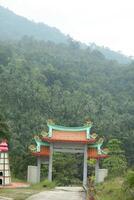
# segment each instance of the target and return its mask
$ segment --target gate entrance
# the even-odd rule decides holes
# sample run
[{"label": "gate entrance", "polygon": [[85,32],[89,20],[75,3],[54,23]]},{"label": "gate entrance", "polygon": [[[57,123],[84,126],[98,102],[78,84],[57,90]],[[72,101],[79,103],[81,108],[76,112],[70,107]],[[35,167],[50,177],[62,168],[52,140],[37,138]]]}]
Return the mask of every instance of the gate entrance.
[{"label": "gate entrance", "polygon": [[[40,136],[35,136],[36,146],[35,148],[33,145],[30,148],[32,152],[33,155],[37,156],[38,176],[38,182],[40,182],[40,169],[42,161],[48,163],[49,167],[48,172],[48,180],[52,182],[52,175],[53,157],[53,153],[56,152],[75,154],[79,153],[83,155],[83,186],[87,186],[87,160],[91,158],[94,158],[98,160],[101,158],[104,158],[108,156],[106,154],[101,148],[103,142],[101,139],[101,142],[96,142],[96,139],[97,135],[95,134],[91,134],[90,132],[92,125],[92,123],[88,121],[86,125],[82,127],[67,127],[55,125],[51,123],[48,123],[49,132],[48,133],[44,132],[42,132]],[[96,169],[98,169],[98,163],[97,161],[97,165]]]},{"label": "gate entrance", "polygon": [[77,154],[63,153],[55,152],[53,155],[53,167],[52,178],[58,185],[59,186],[70,186],[79,184],[80,185],[82,184],[82,180],[83,166],[83,156],[81,154]]}]

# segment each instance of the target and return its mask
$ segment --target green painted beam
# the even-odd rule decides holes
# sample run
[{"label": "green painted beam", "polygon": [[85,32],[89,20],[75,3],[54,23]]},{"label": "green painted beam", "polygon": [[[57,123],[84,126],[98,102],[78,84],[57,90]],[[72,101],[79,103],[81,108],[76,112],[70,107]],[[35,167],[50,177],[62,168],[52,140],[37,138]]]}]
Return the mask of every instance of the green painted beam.
[{"label": "green painted beam", "polygon": [[50,144],[46,142],[39,141],[35,139],[36,145],[37,145],[36,148],[37,152],[40,152],[40,147],[43,146],[50,146]]},{"label": "green painted beam", "polygon": [[52,125],[48,124],[48,127],[54,129],[55,130],[68,131],[75,131],[73,132],[82,131],[87,131],[89,129],[90,130],[92,126],[93,125],[89,126],[77,127],[68,127],[56,125]]},{"label": "green painted beam", "polygon": [[49,131],[48,136],[50,139],[52,136],[52,126],[47,126],[49,127]]},{"label": "green painted beam", "polygon": [[92,144],[88,145],[88,147],[97,148],[98,154],[102,154],[102,152],[101,147],[103,143],[99,143],[101,144]]}]

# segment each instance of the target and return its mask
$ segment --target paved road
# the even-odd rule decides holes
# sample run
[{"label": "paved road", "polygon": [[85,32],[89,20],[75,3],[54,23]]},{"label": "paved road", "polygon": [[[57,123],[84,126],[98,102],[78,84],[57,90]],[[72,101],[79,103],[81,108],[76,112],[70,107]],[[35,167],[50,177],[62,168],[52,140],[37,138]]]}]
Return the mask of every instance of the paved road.
[{"label": "paved road", "polygon": [[54,190],[41,192],[28,198],[27,200],[85,200],[84,195],[85,195],[84,192],[83,188],[79,187],[56,187]]},{"label": "paved road", "polygon": [[10,198],[0,196],[0,200],[12,200],[14,199]]}]

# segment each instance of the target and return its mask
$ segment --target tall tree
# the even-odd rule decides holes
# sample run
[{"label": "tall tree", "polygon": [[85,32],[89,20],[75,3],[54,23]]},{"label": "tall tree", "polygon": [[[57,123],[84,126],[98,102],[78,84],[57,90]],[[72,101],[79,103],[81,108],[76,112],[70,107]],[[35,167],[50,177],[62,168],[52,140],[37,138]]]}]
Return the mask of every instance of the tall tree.
[{"label": "tall tree", "polygon": [[124,151],[121,148],[121,142],[117,139],[111,139],[108,143],[109,153],[109,157],[105,159],[104,159],[103,163],[103,167],[107,168],[109,171],[109,175],[112,176],[118,176],[124,174],[126,170],[127,166],[126,160],[124,155]]},{"label": "tall tree", "polygon": [[3,118],[4,117],[0,116],[0,140],[6,139],[9,140],[10,138],[10,132],[11,134],[9,127],[7,123]]}]

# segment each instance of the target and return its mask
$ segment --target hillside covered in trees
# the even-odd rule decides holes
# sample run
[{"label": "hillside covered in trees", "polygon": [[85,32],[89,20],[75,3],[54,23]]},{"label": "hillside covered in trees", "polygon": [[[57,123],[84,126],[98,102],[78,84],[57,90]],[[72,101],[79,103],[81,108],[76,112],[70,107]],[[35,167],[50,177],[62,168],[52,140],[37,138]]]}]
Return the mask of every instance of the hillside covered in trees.
[{"label": "hillside covered in trees", "polygon": [[134,141],[134,67],[134,63],[124,66],[114,61],[107,61],[99,51],[91,51],[89,47],[85,49],[80,48],[72,42],[67,46],[64,44],[56,44],[49,42],[38,41],[25,36],[20,41],[0,42],[0,113],[1,115],[0,120],[6,121],[9,127],[10,134],[7,134],[10,139],[10,144],[12,163],[12,171],[20,177],[24,177],[26,172],[27,165],[35,161],[28,152],[28,147],[32,140],[32,135],[39,133],[46,128],[46,119],[53,119],[57,124],[71,126],[80,126],[84,123],[85,119],[90,118],[95,123],[91,132],[97,132],[99,136],[104,135],[106,141],[112,138],[117,138],[121,140],[124,148],[126,157],[129,165],[134,163],[133,151]]},{"label": "hillside covered in trees", "polygon": [[[64,34],[58,29],[54,27],[51,27],[43,23],[36,23],[16,14],[9,10],[5,8],[0,6],[0,28],[1,26],[0,35],[0,40],[18,40],[22,38],[22,37],[26,35],[31,37],[31,36],[38,40],[49,41],[59,44],[61,43],[69,45],[71,39],[70,36],[68,36]],[[101,52],[107,59],[112,60],[116,60],[120,63],[127,64],[131,62],[132,60],[131,58],[124,55],[118,52],[113,51],[108,48],[98,46],[94,43],[90,43],[89,46],[91,50],[97,50]],[[87,45],[77,41],[76,44],[82,48],[87,48]]]},{"label": "hillside covered in trees", "polygon": [[133,59],[133,58],[128,57],[124,55],[120,52],[116,52],[107,47],[101,46],[96,45],[95,43],[91,43],[89,46],[91,47],[89,48],[93,50],[97,50],[99,51],[104,55],[106,59],[113,60],[115,60],[122,64],[130,64],[130,63]]},{"label": "hillside covered in trees", "polygon": [[67,43],[67,37],[56,28],[55,27],[51,27],[43,23],[36,23],[25,18],[17,15],[11,11],[5,8],[0,6],[0,25],[1,29],[0,34],[0,39],[3,40],[11,40],[9,39],[15,40],[22,39],[20,38],[26,35],[31,36],[32,36],[37,39],[48,41],[52,41],[56,43]]}]

